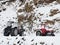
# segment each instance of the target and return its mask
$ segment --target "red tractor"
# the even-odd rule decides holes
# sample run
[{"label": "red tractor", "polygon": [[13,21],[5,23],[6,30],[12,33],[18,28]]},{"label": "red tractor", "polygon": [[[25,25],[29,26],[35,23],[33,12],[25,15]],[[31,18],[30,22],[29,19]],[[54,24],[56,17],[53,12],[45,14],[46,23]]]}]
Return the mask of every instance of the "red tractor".
[{"label": "red tractor", "polygon": [[55,36],[54,33],[56,31],[52,30],[48,30],[44,28],[46,27],[43,25],[44,26],[40,29],[37,29],[36,34],[36,36]]}]

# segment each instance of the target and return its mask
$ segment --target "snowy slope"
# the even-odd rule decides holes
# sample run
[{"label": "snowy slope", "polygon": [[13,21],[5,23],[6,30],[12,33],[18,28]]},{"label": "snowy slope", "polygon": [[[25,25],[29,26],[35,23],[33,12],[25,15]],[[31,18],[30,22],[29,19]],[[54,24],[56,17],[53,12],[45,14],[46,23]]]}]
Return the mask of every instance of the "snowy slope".
[{"label": "snowy slope", "polygon": [[[29,25],[29,22],[25,23],[24,22],[26,22],[26,20],[23,21],[21,24],[23,24],[24,27],[27,31],[27,33],[31,31],[28,31],[28,30],[32,30],[32,32],[34,32],[33,30],[35,29],[40,29],[41,28],[41,25],[43,21],[43,23],[47,23],[46,26],[47,29],[58,30],[56,32],[59,32],[59,29],[60,29],[60,21],[56,21],[56,20],[60,20],[60,15],[59,14],[60,14],[60,4],[57,3],[57,2],[54,1],[54,2],[51,3],[47,5],[44,5],[44,4],[42,5],[41,4],[38,6],[37,7],[34,5],[34,3],[30,4],[33,5],[34,8],[36,8],[34,10],[30,12],[26,12],[26,11],[18,12],[19,9],[24,9],[24,6],[26,5],[27,2],[31,3],[28,1],[25,2],[26,3],[21,5],[21,2],[19,3],[19,0],[16,1],[15,2],[10,2],[10,3],[6,2],[6,4],[2,4],[2,2],[0,2],[2,6],[1,6],[1,10],[2,12],[0,12],[0,15],[2,15],[0,16],[1,18],[0,18],[1,20],[0,20],[2,23],[0,23],[1,24],[1,29],[2,27],[6,27],[7,26],[7,23],[8,21],[13,21],[17,23],[18,22],[18,19],[17,16],[22,15],[26,17],[28,15],[27,19],[31,14],[35,16],[32,18],[33,20],[32,20],[33,21],[33,25]],[[57,12],[57,14],[55,14],[53,16],[50,16],[51,15],[51,10],[53,11],[53,10],[57,10],[56,12]],[[33,29],[30,29],[27,27],[32,26],[31,28]],[[6,10],[4,12],[3,9],[5,9],[6,8]],[[34,18],[37,18],[34,20]],[[21,6],[19,6],[20,4]],[[47,22],[47,20],[49,21]],[[0,31],[3,32],[3,31]],[[2,24],[2,23],[4,23]],[[53,23],[55,23],[53,24]],[[51,27],[49,28],[49,27]],[[2,29],[2,30],[4,30]],[[34,33],[33,34],[34,35]],[[26,35],[28,35],[26,34]],[[5,2],[5,1],[4,2]],[[8,5],[9,4],[9,5]],[[37,8],[38,7],[38,8]],[[50,22],[49,22],[50,21]],[[52,23],[52,24],[51,24]],[[32,34],[32,33],[31,34]],[[30,35],[30,34],[29,35]]]},{"label": "snowy slope", "polygon": [[60,45],[60,37],[34,37],[36,36],[32,37],[31,36],[27,37],[29,36],[24,37],[16,36],[18,37],[14,37],[8,36],[10,37],[4,37],[0,38],[0,45],[42,45],[41,43],[45,43],[43,45]]},{"label": "snowy slope", "polygon": [[[41,4],[37,5],[37,7],[34,5],[34,3],[30,4],[33,5],[34,8],[36,8],[34,10],[29,13],[27,13],[26,11],[18,12],[19,9],[24,9],[25,4],[28,2],[32,1],[32,0],[29,1],[27,0],[26,1],[25,3],[21,5],[21,2],[19,2],[19,0],[16,1],[14,2],[9,3],[7,2],[6,4],[2,4],[2,2],[8,1],[7,0],[4,0],[4,1],[0,1],[0,10],[1,12],[0,12],[0,45],[42,45],[42,44],[40,44],[41,42],[45,42],[45,45],[60,45],[59,41],[60,42],[60,37],[59,36],[60,36],[60,21],[56,21],[56,20],[60,20],[60,4],[58,4],[57,2],[54,1],[54,2],[51,3],[47,5],[41,5]],[[17,23],[18,21],[17,21],[18,20],[17,17],[19,15],[23,14],[24,16],[29,15],[30,16],[31,14],[30,13],[34,14],[34,17],[38,18],[36,20],[33,20],[34,23],[33,23],[32,32],[30,32],[28,27],[29,27],[29,23],[27,22],[27,23],[25,23],[25,25],[22,23],[24,27],[26,30],[25,34],[28,35],[26,37],[21,37],[19,35],[15,37],[11,37],[11,36],[5,37],[5,36],[3,36],[4,28],[8,25],[7,23],[8,21],[13,21]],[[36,37],[35,32],[33,31],[34,29],[38,29],[41,28],[41,25],[40,25],[42,22],[45,23],[47,20],[52,21],[55,23],[51,25],[49,23],[46,25],[46,29],[53,29],[53,30],[58,30],[55,33],[56,36],[55,37],[48,37],[47,35],[46,37],[42,37],[40,36],[40,37]],[[52,10],[58,9],[58,11],[59,13],[55,14],[54,16],[49,16],[51,13],[50,12]],[[6,10],[2,10],[6,8]],[[19,6],[20,4],[21,6]],[[48,28],[51,27],[51,28]],[[3,5],[1,6],[1,5]],[[37,7],[39,7],[37,8]],[[17,14],[19,14],[17,15]],[[41,15],[41,14],[43,14]],[[39,20],[41,20],[39,21]],[[8,5],[9,4],[9,5]],[[25,20],[24,20],[25,21]],[[19,42],[18,42],[19,41]],[[52,44],[53,43],[53,44]]]}]

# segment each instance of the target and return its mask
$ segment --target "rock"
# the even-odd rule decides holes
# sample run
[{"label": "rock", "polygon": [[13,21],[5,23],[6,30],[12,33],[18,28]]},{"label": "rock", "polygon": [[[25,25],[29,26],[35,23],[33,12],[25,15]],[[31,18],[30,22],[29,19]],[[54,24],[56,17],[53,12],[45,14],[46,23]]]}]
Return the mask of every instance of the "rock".
[{"label": "rock", "polygon": [[18,37],[15,38],[18,39]]},{"label": "rock", "polygon": [[32,39],[31,42],[35,40],[33,39]]},{"label": "rock", "polygon": [[19,44],[20,41],[16,42]]},{"label": "rock", "polygon": [[21,45],[20,43],[19,45]]},{"label": "rock", "polygon": [[46,43],[44,42],[40,42],[41,45],[44,45]]},{"label": "rock", "polygon": [[37,44],[38,43],[34,44],[37,45]]},{"label": "rock", "polygon": [[26,39],[22,38],[23,41],[26,41]]},{"label": "rock", "polygon": [[5,11],[7,9],[5,8],[2,10]]},{"label": "rock", "polygon": [[17,44],[12,44],[15,45]]},{"label": "rock", "polygon": [[1,13],[3,11],[1,10],[0,10]]}]

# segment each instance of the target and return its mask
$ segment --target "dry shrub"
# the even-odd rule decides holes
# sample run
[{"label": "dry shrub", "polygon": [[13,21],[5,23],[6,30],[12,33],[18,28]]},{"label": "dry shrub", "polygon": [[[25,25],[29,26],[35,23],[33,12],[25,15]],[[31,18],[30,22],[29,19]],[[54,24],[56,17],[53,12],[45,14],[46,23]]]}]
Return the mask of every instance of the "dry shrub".
[{"label": "dry shrub", "polygon": [[60,3],[60,0],[55,0],[59,3]]},{"label": "dry shrub", "polygon": [[31,14],[27,19],[28,21],[32,21],[33,17]]},{"label": "dry shrub", "polygon": [[53,1],[57,1],[55,0],[33,0],[35,5],[39,4],[48,3],[52,3]]},{"label": "dry shrub", "polygon": [[34,16],[34,20],[37,20],[36,16],[35,18]]},{"label": "dry shrub", "polygon": [[44,3],[44,0],[33,0],[35,5]]},{"label": "dry shrub", "polygon": [[[30,15],[29,17],[29,15],[23,16],[24,15],[19,15],[18,18],[18,23],[21,24],[21,22],[25,23],[29,22],[27,23],[32,24],[33,24],[33,21],[36,20],[36,16],[35,18],[34,15]],[[24,21],[25,21],[26,22],[24,22]]]},{"label": "dry shrub", "polygon": [[41,17],[43,14],[40,14]]},{"label": "dry shrub", "polygon": [[27,0],[20,0],[18,1],[24,2]]},{"label": "dry shrub", "polygon": [[55,0],[45,0],[46,3],[52,3],[53,1],[57,1]]},{"label": "dry shrub", "polygon": [[40,1],[38,0],[33,0],[35,5],[38,5],[36,4]]},{"label": "dry shrub", "polygon": [[34,11],[33,10],[33,6],[29,5],[31,4],[26,3],[25,7],[25,11],[28,12]]},{"label": "dry shrub", "polygon": [[19,15],[18,17],[18,21],[19,23],[24,20],[28,20],[28,22],[32,21],[33,17],[31,14],[28,18],[28,15],[24,17],[23,15]]},{"label": "dry shrub", "polygon": [[25,10],[23,9],[19,9],[18,12],[23,12]]},{"label": "dry shrub", "polygon": [[53,19],[58,22],[59,20],[60,22],[60,19]]},{"label": "dry shrub", "polygon": [[55,21],[52,21],[48,20],[44,23],[54,25]]},{"label": "dry shrub", "polygon": [[17,0],[9,0],[9,2],[15,2]]},{"label": "dry shrub", "polygon": [[18,6],[24,5],[26,1],[27,0],[20,0],[18,1],[22,3]]},{"label": "dry shrub", "polygon": [[19,8],[18,12],[22,12],[24,10],[20,9]]},{"label": "dry shrub", "polygon": [[59,13],[59,10],[57,9],[53,9],[55,10],[51,10],[50,13],[51,13],[50,16],[54,16],[55,14]]},{"label": "dry shrub", "polygon": [[26,18],[22,15],[19,15],[18,17],[18,21],[19,23],[25,19]]}]

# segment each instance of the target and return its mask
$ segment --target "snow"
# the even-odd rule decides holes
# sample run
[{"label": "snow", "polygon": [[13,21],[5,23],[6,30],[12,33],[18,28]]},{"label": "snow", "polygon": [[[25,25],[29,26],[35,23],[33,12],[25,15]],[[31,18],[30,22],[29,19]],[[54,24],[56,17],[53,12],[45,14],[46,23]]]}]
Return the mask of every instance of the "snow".
[{"label": "snow", "polygon": [[[22,6],[19,7],[20,4],[21,4],[21,2],[19,2],[19,0],[17,0],[15,3],[11,3],[11,4],[7,6],[8,3],[0,7],[0,10],[2,10],[2,12],[0,12],[0,14],[1,16],[0,16],[0,45],[13,45],[13,44],[20,45],[21,44],[21,45],[36,45],[37,42],[37,45],[42,45],[42,44],[40,44],[40,42],[45,42],[45,45],[47,44],[47,45],[52,45],[53,42],[53,45],[60,45],[60,22],[57,22],[56,20],[54,25],[47,25],[51,27],[53,27],[51,29],[57,30],[57,32],[55,32],[55,37],[47,36],[44,37],[44,36],[36,36],[35,32],[34,31],[32,33],[30,31],[28,31],[29,30],[27,27],[29,26],[29,23],[27,23],[25,24],[24,29],[26,29],[26,31],[24,33],[26,34],[26,36],[22,36],[21,38],[19,35],[18,35],[14,37],[14,36],[11,37],[11,35],[8,36],[8,37],[3,36],[4,29],[8,24],[7,23],[8,21],[13,21],[17,23],[18,22],[16,18],[17,18],[17,10],[22,9],[24,8],[25,5],[27,2],[30,2],[26,0],[25,4],[22,5]],[[41,19],[41,22],[39,21],[39,19],[36,20],[34,20],[34,22],[35,24],[33,25],[33,30],[35,29],[38,29],[41,28],[41,25],[40,24],[41,24],[41,22],[45,22],[46,20],[50,20],[53,21],[54,19],[60,19],[60,13],[56,14],[55,15],[51,17],[49,15],[50,14],[50,11],[51,9],[59,9],[60,12],[60,4],[55,5],[56,2],[51,3],[47,5],[42,6],[40,5],[40,6],[38,6],[38,8],[34,6],[33,7],[35,7],[34,11],[32,11],[32,13],[35,13],[35,17],[39,17]],[[21,14],[26,15],[31,13],[21,12],[21,13],[18,13],[20,16]],[[39,16],[39,12],[40,14],[44,14],[42,16]],[[3,8],[6,8],[6,10],[5,11],[3,11]],[[18,25],[13,24],[13,27]],[[2,5],[0,1],[0,5]],[[45,28],[50,29],[48,27]],[[20,41],[19,44],[17,42]],[[15,18],[13,19],[13,17]],[[32,42],[31,40],[33,40]],[[51,6],[51,5],[53,5]],[[57,33],[57,32],[59,32]],[[31,1],[31,0],[30,1]],[[57,30],[58,29],[58,30]],[[22,39],[23,38],[23,39]]]},{"label": "snow", "polygon": [[[0,38],[0,45],[4,45],[2,44],[7,45],[14,45],[12,44],[20,45],[18,44],[25,45],[33,45],[31,44],[36,45],[37,42],[37,45],[43,45],[39,43],[44,42],[44,45],[48,44],[46,45],[53,45],[51,44],[55,45],[59,45],[60,44],[59,39],[60,41],[60,37],[38,37],[40,36],[34,37],[36,36],[32,37],[31,36],[27,37],[29,36],[22,37],[19,36],[15,37],[4,37]],[[19,44],[18,42],[19,40]]]}]

